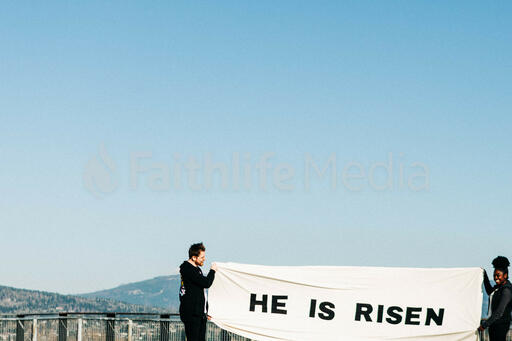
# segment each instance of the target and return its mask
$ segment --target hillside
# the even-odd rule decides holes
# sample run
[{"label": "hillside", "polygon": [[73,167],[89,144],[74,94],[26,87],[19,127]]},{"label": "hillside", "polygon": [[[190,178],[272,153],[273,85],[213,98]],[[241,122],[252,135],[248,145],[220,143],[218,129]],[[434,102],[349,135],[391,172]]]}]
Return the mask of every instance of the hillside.
[{"label": "hillside", "polygon": [[[126,284],[111,289],[80,295],[89,298],[98,298],[102,297],[135,304],[164,308],[170,312],[177,312],[179,308],[179,301],[178,292],[180,283],[180,279],[179,275],[172,275],[170,276],[162,276],[147,280]],[[487,316],[487,309],[488,297],[484,290],[482,313],[482,317]]]},{"label": "hillside", "polygon": [[179,299],[178,294],[180,283],[180,279],[179,275],[172,275],[170,276],[162,276],[147,280],[121,285],[114,288],[81,295],[88,298],[106,298],[138,305],[150,306],[162,308],[171,312],[177,312],[179,307]]},{"label": "hillside", "polygon": [[9,314],[53,312],[65,311],[84,312],[152,312],[156,313],[165,311],[165,309],[149,307],[121,302],[112,299],[104,298],[87,298],[76,296],[53,293],[41,291],[12,288],[13,287],[0,286],[0,313]]},{"label": "hillside", "polygon": [[[121,285],[114,288],[76,296],[22,289],[0,286],[0,313],[7,313],[14,314],[32,312],[89,311],[146,312],[158,313],[163,312],[176,313],[179,307],[179,300],[178,293],[180,282],[179,274],[169,276],[162,276],[147,280]],[[488,297],[484,290],[482,317],[487,316],[487,307]]]}]

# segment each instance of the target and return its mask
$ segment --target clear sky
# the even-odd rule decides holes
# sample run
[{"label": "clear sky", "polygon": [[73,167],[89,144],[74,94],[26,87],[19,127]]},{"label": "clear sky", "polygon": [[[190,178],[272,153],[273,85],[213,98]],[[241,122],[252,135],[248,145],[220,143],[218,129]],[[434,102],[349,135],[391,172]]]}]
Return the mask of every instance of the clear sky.
[{"label": "clear sky", "polygon": [[[482,266],[489,269],[492,258],[499,254],[511,257],[512,213],[511,97],[512,93],[512,3],[508,1],[349,1],[341,1],[59,2],[3,2],[0,6],[0,201],[1,255],[0,285],[72,293],[87,292],[176,272],[192,242],[204,241],[208,260],[275,265],[346,265],[435,267]],[[314,169],[327,167],[322,178]]]}]

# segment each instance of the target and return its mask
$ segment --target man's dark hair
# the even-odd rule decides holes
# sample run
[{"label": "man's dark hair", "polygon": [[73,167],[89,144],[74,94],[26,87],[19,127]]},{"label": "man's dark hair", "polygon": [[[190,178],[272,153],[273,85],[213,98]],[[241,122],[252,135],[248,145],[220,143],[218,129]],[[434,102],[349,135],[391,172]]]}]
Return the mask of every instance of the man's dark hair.
[{"label": "man's dark hair", "polygon": [[503,272],[504,273],[508,274],[508,268],[510,264],[509,260],[506,257],[502,256],[497,256],[492,262],[493,267],[497,270],[499,270]]},{"label": "man's dark hair", "polygon": [[194,256],[198,257],[201,251],[205,251],[205,247],[202,242],[194,244],[193,244],[190,246],[188,254],[189,254],[189,259],[190,259]]}]

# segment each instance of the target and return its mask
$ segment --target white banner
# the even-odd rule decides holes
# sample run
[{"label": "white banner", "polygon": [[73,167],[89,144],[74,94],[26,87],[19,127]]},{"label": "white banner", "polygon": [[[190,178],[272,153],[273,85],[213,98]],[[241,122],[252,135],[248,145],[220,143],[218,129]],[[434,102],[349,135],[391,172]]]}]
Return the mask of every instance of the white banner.
[{"label": "white banner", "polygon": [[228,263],[219,263],[213,286],[209,289],[209,313],[216,324],[224,329],[254,340],[330,341],[335,340],[455,340],[474,341],[478,339],[476,331],[479,325],[482,303],[482,292],[481,287],[483,272],[480,268],[399,268],[365,267],[303,266],[290,267],[282,266],[265,266]]}]

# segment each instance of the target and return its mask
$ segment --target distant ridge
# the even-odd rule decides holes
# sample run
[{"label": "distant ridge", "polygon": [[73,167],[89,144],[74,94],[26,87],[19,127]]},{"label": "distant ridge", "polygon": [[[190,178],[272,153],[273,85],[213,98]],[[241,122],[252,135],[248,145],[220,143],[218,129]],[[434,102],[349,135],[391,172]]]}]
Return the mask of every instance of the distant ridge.
[{"label": "distant ridge", "polygon": [[[179,275],[157,277],[147,280],[126,284],[110,289],[85,294],[73,295],[65,295],[35,290],[19,289],[0,285],[0,313],[9,314],[57,312],[61,311],[100,312],[129,312],[168,313],[176,313],[179,308],[179,300],[178,293],[180,282]],[[483,291],[482,318],[487,316],[488,295]]]},{"label": "distant ridge", "polygon": [[[163,308],[172,313],[178,312],[179,308],[179,298],[178,294],[180,283],[180,275],[171,275],[169,276],[162,276],[147,280],[125,284],[119,286],[114,288],[81,295],[90,298],[107,298],[119,301],[135,304]],[[484,290],[482,310],[482,317],[487,316],[487,310],[488,296]]]},{"label": "distant ridge", "polygon": [[4,286],[0,286],[0,313],[7,314],[51,313],[66,312],[124,312],[143,313],[141,312],[154,313],[167,312],[165,309],[126,303],[106,298],[86,298],[77,296],[60,294],[34,290],[21,289]]},{"label": "distant ridge", "polygon": [[121,285],[115,288],[79,295],[88,298],[105,298],[129,303],[138,305],[162,308],[172,313],[178,312],[179,306],[179,299],[178,294],[180,283],[180,275],[170,275],[168,276],[161,276],[146,280]]}]

